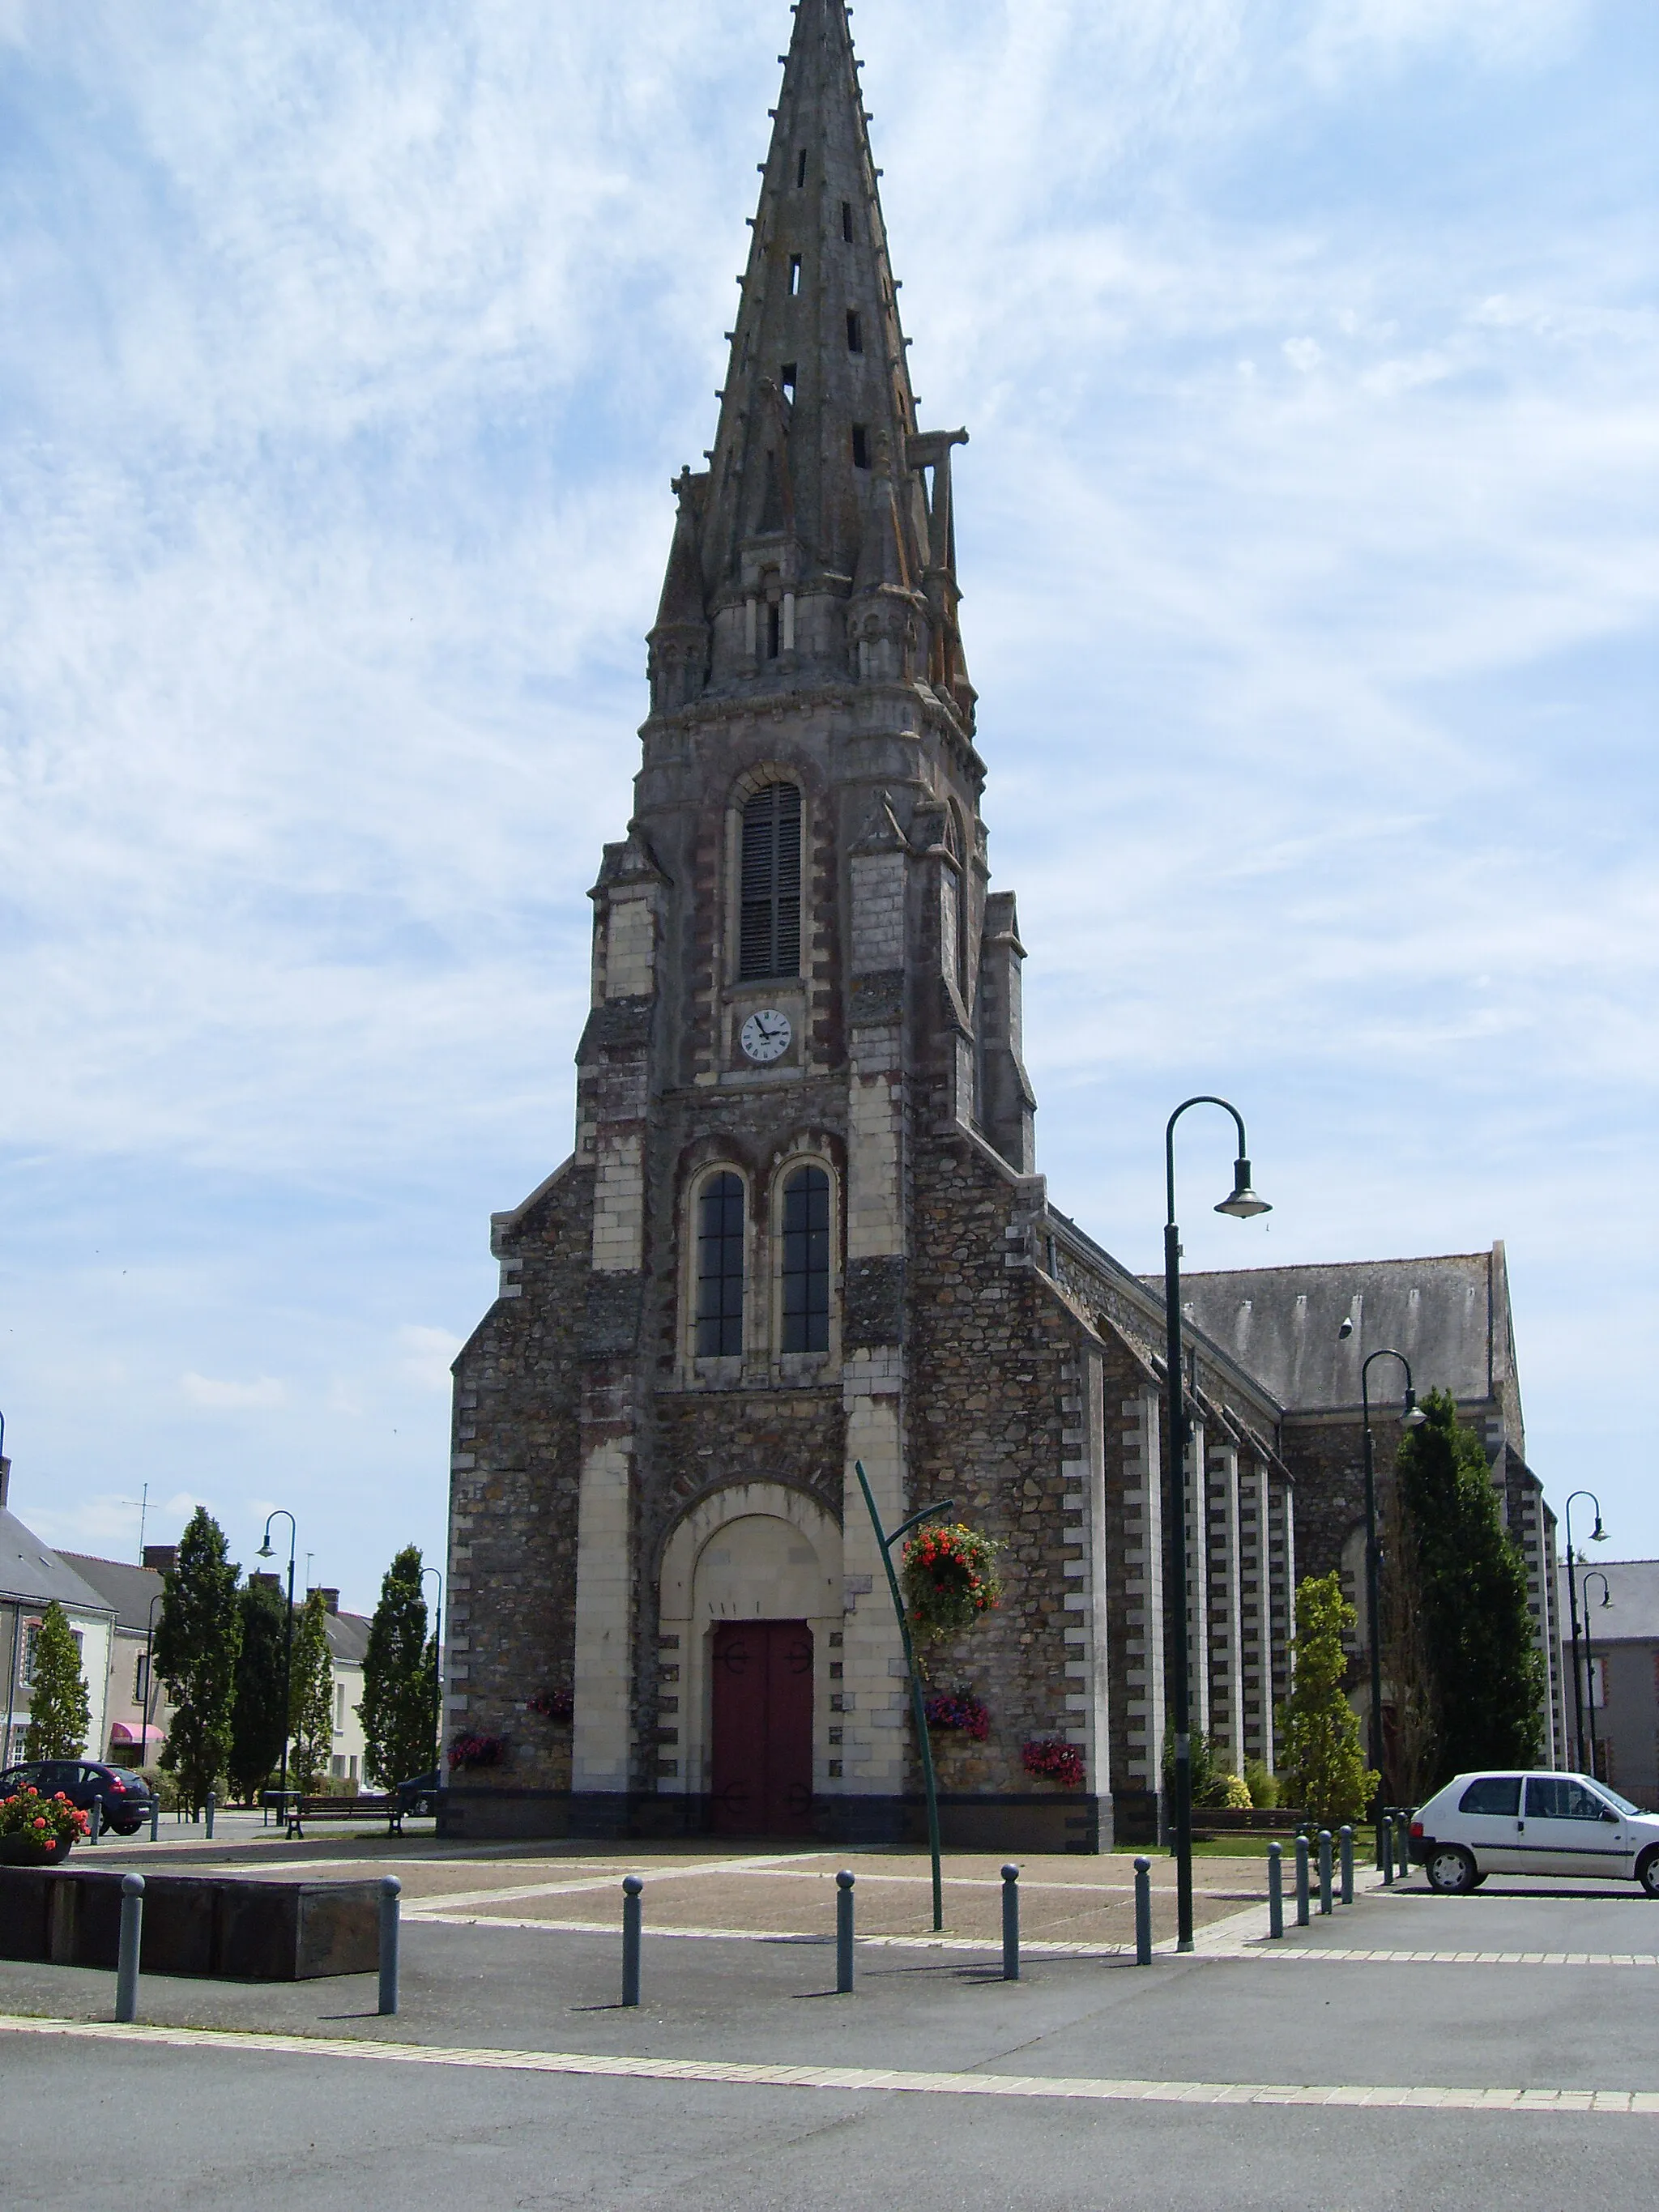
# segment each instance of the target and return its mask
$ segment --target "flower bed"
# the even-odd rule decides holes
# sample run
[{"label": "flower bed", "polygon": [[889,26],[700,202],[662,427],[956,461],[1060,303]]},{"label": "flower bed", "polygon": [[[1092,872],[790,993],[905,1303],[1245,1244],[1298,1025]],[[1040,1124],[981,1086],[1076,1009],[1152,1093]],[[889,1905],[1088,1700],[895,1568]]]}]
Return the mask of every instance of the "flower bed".
[{"label": "flower bed", "polygon": [[988,1735],[990,1715],[988,1707],[967,1686],[960,1686],[953,1692],[936,1694],[927,1698],[925,1705],[926,1723],[930,1729],[945,1732],[958,1732],[975,1742],[984,1741]]},{"label": "flower bed", "polygon": [[1022,1747],[1022,1760],[1026,1771],[1034,1776],[1054,1780],[1066,1788],[1075,1788],[1083,1782],[1085,1771],[1081,1749],[1061,1738],[1051,1737],[1027,1741]]},{"label": "flower bed", "polygon": [[996,1607],[1001,1593],[994,1565],[999,1544],[962,1523],[929,1523],[918,1529],[903,1545],[902,1578],[912,1632],[924,1643],[945,1639],[971,1626],[979,1615]]},{"label": "flower bed", "polygon": [[33,1785],[26,1785],[23,1790],[0,1802],[0,1845],[5,1846],[4,1856],[13,1863],[51,1863],[65,1856],[75,1842],[88,1833],[88,1814],[75,1807],[63,1792],[45,1798]]}]

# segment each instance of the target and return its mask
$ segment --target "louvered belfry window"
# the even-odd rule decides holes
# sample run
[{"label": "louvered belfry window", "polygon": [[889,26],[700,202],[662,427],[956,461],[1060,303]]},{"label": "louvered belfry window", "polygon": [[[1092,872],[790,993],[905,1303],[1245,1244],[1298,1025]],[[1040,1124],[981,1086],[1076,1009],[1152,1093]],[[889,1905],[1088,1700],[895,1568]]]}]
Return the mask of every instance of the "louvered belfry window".
[{"label": "louvered belfry window", "polygon": [[741,1177],[730,1172],[715,1175],[703,1185],[698,1197],[696,1254],[696,1357],[706,1358],[740,1356],[743,1351],[744,1194]]},{"label": "louvered belfry window", "polygon": [[742,816],[739,975],[744,980],[799,975],[800,958],[800,854],[801,795],[798,785],[781,781],[763,787],[746,801]]},{"label": "louvered belfry window", "polygon": [[791,1172],[784,1186],[782,1285],[782,1351],[787,1352],[823,1352],[828,1349],[830,1270],[830,1189],[828,1175],[822,1168],[805,1166]]}]

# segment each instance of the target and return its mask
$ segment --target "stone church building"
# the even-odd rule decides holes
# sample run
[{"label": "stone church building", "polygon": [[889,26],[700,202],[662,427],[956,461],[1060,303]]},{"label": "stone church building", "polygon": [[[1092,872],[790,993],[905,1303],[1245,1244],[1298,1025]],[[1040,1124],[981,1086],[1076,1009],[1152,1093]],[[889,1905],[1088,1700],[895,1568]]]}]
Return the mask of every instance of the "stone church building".
[{"label": "stone church building", "polygon": [[[1197,1712],[1230,1765],[1273,1759],[1297,1573],[1352,1560],[1358,1496],[1358,1346],[1337,1354],[1338,1307],[1397,1320],[1413,1268],[1488,1274],[1486,1303],[1447,1321],[1418,1385],[1455,1380],[1516,1463],[1516,1528],[1531,1529],[1540,1606],[1553,1603],[1547,1510],[1522,1462],[1501,1255],[1261,1274],[1200,1277],[1194,1285],[1188,1559],[1170,1559],[1161,1456],[1162,1291],[1125,1270],[1048,1201],[1021,1044],[1022,945],[1013,893],[991,889],[975,705],[958,619],[952,459],[968,434],[919,422],[846,11],[840,0],[799,0],[708,466],[684,472],[648,663],[650,702],[627,835],[605,848],[593,897],[592,1006],[579,1045],[575,1148],[540,1188],[492,1225],[500,1292],[455,1364],[447,1736],[470,1747],[445,1796],[452,1835],[783,1834],[872,1840],[917,1833],[920,1775],[891,1607],[854,1467],[861,1462],[889,1528],[935,1498],[1001,1543],[1002,1606],[931,1663],[939,1686],[969,1686],[989,1710],[986,1738],[936,1734],[946,1840],[985,1849],[1094,1849],[1158,1830],[1169,1631],[1185,1582]],[[1024,1747],[1060,1738],[1081,1753],[1080,1786],[1028,1772]],[[1329,1357],[1298,1360],[1295,1337],[1329,1328]]]}]

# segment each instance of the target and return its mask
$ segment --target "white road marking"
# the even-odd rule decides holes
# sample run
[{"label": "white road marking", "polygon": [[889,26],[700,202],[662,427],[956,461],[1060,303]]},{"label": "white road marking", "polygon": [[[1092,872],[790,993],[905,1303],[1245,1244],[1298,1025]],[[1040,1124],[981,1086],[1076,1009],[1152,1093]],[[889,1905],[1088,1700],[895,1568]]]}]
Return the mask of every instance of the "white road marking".
[{"label": "white road marking", "polygon": [[0,2033],[217,2051],[346,2058],[440,2067],[744,2087],[812,2088],[858,2095],[877,2092],[1112,2102],[1171,2102],[1194,2106],[1249,2105],[1659,2116],[1659,2093],[1595,2089],[1224,2083],[798,2065],[422,2045],[287,2035],[0,2017]]}]

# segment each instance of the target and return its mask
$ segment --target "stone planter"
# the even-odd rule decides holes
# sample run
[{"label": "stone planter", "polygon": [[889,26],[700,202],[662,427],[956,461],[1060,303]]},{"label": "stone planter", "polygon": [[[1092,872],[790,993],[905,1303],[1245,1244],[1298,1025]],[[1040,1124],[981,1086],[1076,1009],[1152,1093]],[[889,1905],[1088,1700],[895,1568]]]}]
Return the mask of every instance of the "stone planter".
[{"label": "stone planter", "polygon": [[0,1837],[0,1865],[25,1866],[55,1866],[62,1863],[72,1848],[73,1838],[54,1838],[45,1842],[29,1835],[14,1833]]}]

